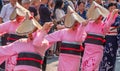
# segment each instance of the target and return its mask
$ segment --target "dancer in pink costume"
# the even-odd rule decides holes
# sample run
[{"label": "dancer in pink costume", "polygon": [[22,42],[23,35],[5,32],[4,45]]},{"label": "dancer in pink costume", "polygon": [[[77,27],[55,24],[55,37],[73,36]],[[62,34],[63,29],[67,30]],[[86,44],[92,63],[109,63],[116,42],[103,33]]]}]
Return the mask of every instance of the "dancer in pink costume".
[{"label": "dancer in pink costume", "polygon": [[[115,19],[117,16],[118,11],[117,9],[113,11],[105,21],[102,21],[102,18],[109,15],[107,13],[108,11],[106,9],[97,4],[98,3],[93,2],[92,6],[91,7],[88,11],[88,17],[96,20],[94,21],[89,21],[88,26],[87,24],[85,31],[86,29],[87,36],[85,42],[85,49],[82,61],[82,67],[81,71],[98,71],[99,66],[101,59],[102,61],[103,53],[103,48],[104,50],[103,46],[104,42],[105,42],[104,37],[109,30],[109,29],[112,23],[113,24],[115,20]],[[97,14],[97,17],[93,17],[95,13],[96,16]],[[91,8],[93,8],[92,12],[90,12]],[[89,13],[93,15],[91,17],[89,14]],[[94,14],[91,13],[93,12]]]},{"label": "dancer in pink costume", "polygon": [[[0,33],[1,35],[5,33],[9,33],[11,35],[7,38],[10,43],[21,38],[22,38],[26,37],[22,35],[21,37],[21,35],[17,35],[15,31],[16,31],[16,30],[21,24],[22,21],[23,23],[24,17],[26,14],[26,12],[29,13],[29,11],[25,9],[17,3],[16,7],[17,6],[16,8],[11,15],[10,19],[13,20],[8,22],[7,22],[0,25]],[[12,67],[12,63],[8,61],[12,61],[13,58],[9,57],[11,58],[7,58],[5,64],[6,62],[5,66],[6,65],[5,69],[7,70],[5,71],[13,71]],[[25,42],[22,40],[21,40],[21,41]],[[27,41],[26,39],[25,41]],[[17,49],[17,46],[16,47]]]},{"label": "dancer in pink costume", "polygon": [[[47,50],[50,46],[52,44],[58,41],[62,41],[62,43],[60,49],[59,62],[58,67],[58,71],[79,71],[80,63],[81,55],[80,55],[83,50],[82,43],[85,39],[86,35],[84,28],[85,28],[86,23],[84,22],[84,24],[82,23],[84,20],[85,22],[85,20],[81,18],[78,14],[74,12],[75,13],[69,14],[71,15],[66,16],[65,22],[65,26],[67,27],[69,27],[61,30],[59,30],[57,31],[47,35],[46,36],[44,35],[46,34],[43,35],[40,33],[37,34],[35,40],[34,38],[33,44],[40,49],[45,49],[40,51],[41,52],[45,52],[45,50]],[[41,44],[40,40],[43,39],[43,37],[45,41],[48,43],[46,46],[42,47],[40,47],[41,45],[39,44]],[[44,38],[44,37],[44,36],[46,37]]]},{"label": "dancer in pink costume", "polygon": [[[5,71],[42,71],[41,68],[41,64],[43,63],[42,58],[43,54],[42,56],[42,53],[37,52],[40,51],[36,48],[35,47],[32,43],[33,43],[33,40],[37,32],[34,31],[37,29],[35,27],[39,28],[40,30],[38,31],[42,33],[42,30],[46,28],[46,25],[47,26],[48,26],[52,23],[48,23],[44,25],[42,29],[41,30],[41,26],[38,24],[37,24],[31,20],[28,21],[28,18],[26,23],[26,20],[24,21],[23,22],[17,29],[17,33],[20,34],[22,33],[22,36],[24,31],[24,35],[28,35],[28,38],[23,38],[16,41],[10,44],[5,46],[1,46],[0,49],[0,65],[3,61],[7,60]],[[42,44],[43,43],[45,42],[41,40]],[[48,30],[50,28],[48,27],[47,27]],[[35,32],[35,33],[32,34],[32,32]],[[28,25],[26,28],[26,24]],[[35,23],[37,25],[34,25]],[[31,25],[32,23],[33,25]],[[27,34],[26,32],[27,30]],[[32,27],[34,28],[31,28]]]},{"label": "dancer in pink costume", "polygon": [[[5,45],[13,42],[21,38],[23,38],[27,36],[18,36],[18,35],[16,35],[15,31],[16,31],[17,27],[21,24],[22,21],[24,20],[24,17],[25,15],[24,14],[26,14],[26,13],[24,13],[24,11],[21,10],[21,8],[18,5],[16,5],[17,7],[13,10],[12,14],[11,14],[10,19],[11,21],[10,21],[0,24],[0,36],[2,36],[1,39],[2,42],[1,43],[2,45]],[[5,69],[5,62],[3,62],[3,64],[1,64],[2,68]],[[6,34],[5,36],[4,34]],[[19,12],[19,11],[21,11]],[[17,12],[16,11],[17,11]],[[22,11],[22,12],[21,12]]]},{"label": "dancer in pink costume", "polygon": [[[28,38],[22,38],[24,39],[20,39],[10,44],[5,46],[1,46],[0,49],[0,64],[7,59],[7,61],[5,71],[40,71],[40,67],[41,69],[40,65],[42,64],[42,57],[38,54],[34,48],[34,46],[32,44],[32,40],[26,39]],[[24,64],[21,63],[24,62]],[[33,62],[33,66],[32,64]],[[33,56],[35,57],[32,57]]]}]

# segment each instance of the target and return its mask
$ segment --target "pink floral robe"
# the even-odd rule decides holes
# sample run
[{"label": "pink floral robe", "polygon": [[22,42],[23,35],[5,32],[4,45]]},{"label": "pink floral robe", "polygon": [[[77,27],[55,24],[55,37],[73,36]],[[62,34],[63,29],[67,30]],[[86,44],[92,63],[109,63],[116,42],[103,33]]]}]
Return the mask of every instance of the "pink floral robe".
[{"label": "pink floral robe", "polygon": [[[87,43],[85,43],[85,48],[83,57],[82,62],[82,67],[81,71],[98,71],[99,66],[101,59],[102,61],[103,53],[103,48],[104,50],[103,45],[99,45]],[[105,36],[107,32],[108,32],[111,25],[115,20],[116,16],[115,15],[114,19],[110,20],[111,19],[107,19],[105,22],[97,23],[97,24],[92,21],[90,21],[86,27],[86,29],[85,29],[87,34],[93,34],[104,35]]]}]

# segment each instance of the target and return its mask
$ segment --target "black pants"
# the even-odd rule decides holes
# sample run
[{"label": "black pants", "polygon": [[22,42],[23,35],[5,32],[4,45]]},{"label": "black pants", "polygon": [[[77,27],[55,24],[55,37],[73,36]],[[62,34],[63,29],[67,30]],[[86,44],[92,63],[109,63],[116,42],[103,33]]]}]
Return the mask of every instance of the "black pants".
[{"label": "black pants", "polygon": [[46,51],[43,61],[42,67],[42,71],[46,71],[47,61],[47,59],[48,51]]},{"label": "black pants", "polygon": [[7,36],[8,38],[9,34],[4,34],[1,38],[1,44],[2,46],[6,45],[7,41]]},{"label": "black pants", "polygon": [[[9,34],[4,34],[1,38],[1,44],[2,46],[6,45],[7,41],[7,36],[8,38]],[[1,69],[5,69],[5,62],[3,62],[0,66]]]},{"label": "black pants", "polygon": [[6,71],[4,69],[0,68],[0,71]]},{"label": "black pants", "polygon": [[115,64],[116,58],[116,54],[118,47],[117,40],[117,36],[106,36],[106,40],[104,52],[102,60],[100,66],[99,71],[114,71]]}]

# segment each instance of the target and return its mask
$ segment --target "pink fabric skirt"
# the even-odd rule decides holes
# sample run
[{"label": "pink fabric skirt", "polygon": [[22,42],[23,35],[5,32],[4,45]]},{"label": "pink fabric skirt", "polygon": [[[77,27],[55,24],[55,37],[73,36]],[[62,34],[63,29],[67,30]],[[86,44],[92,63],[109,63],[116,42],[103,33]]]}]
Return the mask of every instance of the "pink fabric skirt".
[{"label": "pink fabric skirt", "polygon": [[100,62],[101,62],[103,55],[103,46],[99,45],[89,44],[85,44],[86,47],[85,48],[84,54],[82,60],[82,66],[81,71],[98,71]]},{"label": "pink fabric skirt", "polygon": [[60,53],[59,59],[58,70],[59,71],[79,71],[80,67],[80,62],[81,56],[80,55],[78,56],[79,55],[66,54]]}]

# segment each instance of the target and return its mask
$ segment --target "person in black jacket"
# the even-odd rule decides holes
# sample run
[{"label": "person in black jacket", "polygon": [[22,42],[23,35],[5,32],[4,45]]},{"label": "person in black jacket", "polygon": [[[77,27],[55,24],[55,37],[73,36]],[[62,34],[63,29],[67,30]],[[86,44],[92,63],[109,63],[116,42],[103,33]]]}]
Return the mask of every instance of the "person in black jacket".
[{"label": "person in black jacket", "polygon": [[1,12],[2,4],[2,0],[0,0],[0,10]]},{"label": "person in black jacket", "polygon": [[50,22],[51,20],[51,13],[47,6],[48,0],[41,0],[41,4],[39,8],[40,20],[41,25],[44,25],[45,22]]}]

